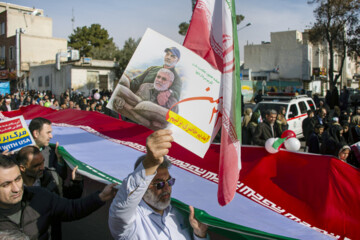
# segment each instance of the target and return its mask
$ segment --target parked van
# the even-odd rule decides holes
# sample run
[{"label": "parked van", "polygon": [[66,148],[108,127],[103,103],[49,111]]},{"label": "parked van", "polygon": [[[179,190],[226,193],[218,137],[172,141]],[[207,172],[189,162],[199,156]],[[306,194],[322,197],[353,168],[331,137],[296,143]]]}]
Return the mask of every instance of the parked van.
[{"label": "parked van", "polygon": [[316,107],[314,102],[312,98],[311,98],[306,95],[300,95],[296,96],[293,94],[288,94],[274,95],[276,94],[269,96],[263,96],[262,98],[263,100],[257,104],[253,110],[253,112],[260,111],[262,118],[265,119],[266,110],[273,109],[279,113],[280,107],[285,107],[286,111],[285,117],[289,126],[288,129],[294,131],[298,139],[303,137],[302,127],[302,123],[305,118],[307,118],[307,112],[310,108],[315,111]]}]

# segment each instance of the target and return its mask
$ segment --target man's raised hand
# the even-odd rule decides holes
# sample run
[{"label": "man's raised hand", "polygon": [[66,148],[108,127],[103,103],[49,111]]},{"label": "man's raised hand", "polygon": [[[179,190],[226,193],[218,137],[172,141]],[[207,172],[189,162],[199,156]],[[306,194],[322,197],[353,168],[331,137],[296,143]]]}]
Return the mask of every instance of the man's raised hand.
[{"label": "man's raised hand", "polygon": [[168,154],[169,150],[171,147],[171,142],[173,142],[173,137],[170,135],[172,134],[171,130],[166,129],[162,129],[154,132],[147,138],[146,149],[147,147],[147,152],[144,162],[143,160],[143,165],[146,171],[146,175],[151,175],[155,173],[157,168],[163,161],[163,157],[167,154]]}]

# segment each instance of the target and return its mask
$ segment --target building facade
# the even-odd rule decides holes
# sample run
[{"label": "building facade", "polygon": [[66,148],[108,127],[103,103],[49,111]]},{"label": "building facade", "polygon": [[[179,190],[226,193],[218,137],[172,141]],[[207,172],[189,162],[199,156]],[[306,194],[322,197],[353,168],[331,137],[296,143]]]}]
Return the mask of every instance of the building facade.
[{"label": "building facade", "polygon": [[[294,92],[303,89],[311,91],[323,95],[326,89],[329,89],[328,75],[327,71],[329,62],[329,53],[327,44],[323,44],[313,45],[308,39],[308,32],[293,31],[275,32],[271,34],[271,42],[263,42],[258,45],[248,45],[244,46],[244,69],[249,69],[251,73],[249,80],[255,81],[255,91],[264,87],[268,90],[272,89],[279,92]],[[352,79],[356,75],[357,60],[347,57],[344,64],[343,71],[339,73],[340,65],[340,57],[335,54],[334,74],[341,74],[341,78],[338,82],[340,88],[343,86],[359,88],[359,84]]]},{"label": "building facade", "polygon": [[82,93],[85,96],[90,96],[93,89],[104,90],[112,90],[116,86],[118,78],[116,76],[116,69],[118,68],[118,64],[114,61],[102,60],[94,60],[90,58],[82,58],[77,61],[66,61],[60,63],[60,67],[57,65],[52,63],[48,64],[30,65],[30,74],[26,81],[29,89],[35,89],[41,91],[50,90],[57,96],[69,89]]},{"label": "building facade", "polygon": [[59,38],[52,37],[52,19],[44,16],[43,10],[20,6],[12,4],[0,2],[0,61],[0,75],[3,80],[11,81],[12,88],[25,88],[25,80],[29,74],[30,65],[36,63],[36,64],[43,63],[55,62],[55,53],[67,51],[67,40]]}]

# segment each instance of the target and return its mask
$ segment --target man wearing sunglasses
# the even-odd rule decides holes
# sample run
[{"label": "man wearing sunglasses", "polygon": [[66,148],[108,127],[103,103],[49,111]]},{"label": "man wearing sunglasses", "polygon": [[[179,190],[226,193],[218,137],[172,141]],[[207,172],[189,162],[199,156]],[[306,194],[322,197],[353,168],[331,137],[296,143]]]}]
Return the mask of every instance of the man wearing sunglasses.
[{"label": "man wearing sunglasses", "polygon": [[172,188],[175,183],[175,178],[171,177],[168,170],[171,164],[165,156],[169,151],[173,139],[171,135],[171,130],[157,130],[147,138],[146,149],[147,147],[147,154],[139,158],[135,164],[135,170],[123,181],[117,194],[111,205],[109,212],[109,225],[112,236],[116,239],[146,239],[150,240],[173,239],[203,239],[208,238],[207,233],[207,226],[194,218],[194,209],[190,206],[190,214],[188,220],[175,208],[170,205]]}]

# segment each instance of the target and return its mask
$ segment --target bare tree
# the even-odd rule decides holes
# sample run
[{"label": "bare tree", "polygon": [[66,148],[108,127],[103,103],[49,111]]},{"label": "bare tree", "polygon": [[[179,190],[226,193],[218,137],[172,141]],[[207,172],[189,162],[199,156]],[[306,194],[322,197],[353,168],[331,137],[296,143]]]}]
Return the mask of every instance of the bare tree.
[{"label": "bare tree", "polygon": [[[328,75],[329,73],[330,88],[332,89],[335,87],[338,80],[341,75],[345,60],[348,54],[348,50],[349,42],[352,37],[354,29],[358,26],[359,20],[360,0],[312,0],[307,2],[310,4],[318,4],[314,12],[315,20],[309,33],[310,41],[313,43],[321,43],[324,41],[328,43],[329,64]],[[335,52],[340,59],[340,69],[334,69]],[[338,70],[339,74],[334,76],[334,70]]]}]

